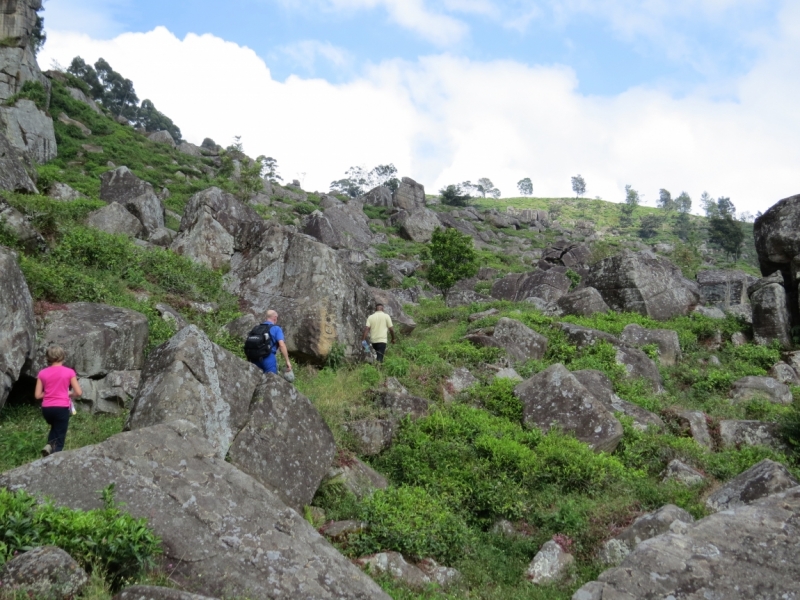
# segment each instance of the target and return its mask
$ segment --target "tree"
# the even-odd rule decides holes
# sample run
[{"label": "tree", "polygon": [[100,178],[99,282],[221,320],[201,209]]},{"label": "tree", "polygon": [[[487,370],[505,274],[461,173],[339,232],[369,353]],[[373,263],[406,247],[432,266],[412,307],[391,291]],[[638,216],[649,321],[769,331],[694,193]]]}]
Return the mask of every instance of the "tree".
[{"label": "tree", "polygon": [[103,105],[114,115],[124,117],[132,121],[137,117],[139,100],[135,92],[133,82],[112,69],[110,65],[105,59],[101,58],[94,65],[98,78],[104,89],[102,100]]},{"label": "tree", "polygon": [[741,247],[745,237],[742,223],[736,219],[736,209],[729,197],[721,197],[714,201],[704,192],[704,208],[709,221],[709,242],[719,247],[735,260],[739,258]]},{"label": "tree", "polygon": [[261,163],[262,167],[261,176],[273,183],[277,183],[279,180],[282,181],[282,177],[278,174],[278,165],[277,160],[271,157],[259,156],[257,160]]},{"label": "tree", "polygon": [[682,214],[686,214],[690,213],[692,205],[692,201],[690,196],[684,191],[675,199],[673,203],[675,208],[678,212]]},{"label": "tree", "polygon": [[439,191],[442,203],[451,206],[461,206],[459,207],[467,206],[470,198],[471,200],[471,195],[463,191],[459,185],[450,184]]},{"label": "tree", "polygon": [[586,184],[584,178],[579,174],[571,178],[572,189],[576,194],[576,198],[583,196],[586,192]]},{"label": "tree", "polygon": [[99,79],[95,70],[92,66],[87,64],[80,56],[74,58],[66,71],[73,75],[88,85],[90,95],[93,99],[102,101],[104,90],[103,86]]},{"label": "tree", "polygon": [[622,215],[620,219],[620,224],[624,226],[631,226],[633,222],[632,219],[635,209],[640,205],[641,200],[641,196],[638,191],[634,190],[631,185],[625,185],[626,197],[625,202],[621,207]]},{"label": "tree", "polygon": [[31,43],[35,56],[40,51],[46,42],[47,36],[44,27],[44,17],[39,13],[44,10],[44,7],[37,9],[36,20],[31,35]]},{"label": "tree", "polygon": [[657,206],[663,210],[669,212],[675,209],[675,201],[673,201],[671,194],[668,190],[662,188],[659,192],[659,197],[657,201]]},{"label": "tree", "polygon": [[360,166],[350,167],[346,172],[344,178],[331,182],[330,187],[331,192],[342,194],[355,198],[378,186],[384,186],[393,191],[399,188],[400,181],[396,176],[398,171],[392,163],[384,165],[379,165],[368,171]]},{"label": "tree", "polygon": [[177,144],[182,141],[182,135],[180,129],[169,117],[157,110],[153,103],[149,99],[145,99],[140,106],[134,123],[149,132],[165,130],[168,131]]},{"label": "tree", "polygon": [[427,274],[428,281],[441,292],[445,300],[450,290],[458,281],[474,276],[478,270],[478,261],[471,237],[463,234],[455,229],[449,229],[435,228],[429,247],[429,251],[432,261]]},{"label": "tree", "polygon": [[521,180],[516,184],[521,195],[526,196],[531,196],[533,193],[533,189],[532,182],[530,178],[525,178]]},{"label": "tree", "polygon": [[664,221],[665,216],[656,214],[648,214],[641,218],[639,230],[639,236],[644,239],[648,239],[656,237]]},{"label": "tree", "polygon": [[497,189],[489,178],[484,177],[479,179],[476,184],[473,185],[474,189],[484,197],[490,196],[496,199],[500,197],[501,193],[499,189]]}]

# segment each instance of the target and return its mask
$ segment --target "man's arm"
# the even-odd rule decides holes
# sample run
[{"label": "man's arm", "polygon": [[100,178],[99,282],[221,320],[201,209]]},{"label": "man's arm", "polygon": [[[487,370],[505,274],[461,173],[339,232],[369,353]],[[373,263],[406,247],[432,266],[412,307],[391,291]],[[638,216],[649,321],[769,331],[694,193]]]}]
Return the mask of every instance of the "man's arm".
[{"label": "man's arm", "polygon": [[370,328],[369,326],[366,326],[363,331],[362,340],[362,341],[366,341],[369,334]]},{"label": "man's arm", "polygon": [[391,335],[391,343],[395,343],[396,339],[395,338],[395,332],[393,327],[389,327],[389,331]]},{"label": "man's arm", "polygon": [[287,370],[292,371],[292,366],[290,362],[287,348],[283,340],[278,341],[278,346],[284,358]]}]

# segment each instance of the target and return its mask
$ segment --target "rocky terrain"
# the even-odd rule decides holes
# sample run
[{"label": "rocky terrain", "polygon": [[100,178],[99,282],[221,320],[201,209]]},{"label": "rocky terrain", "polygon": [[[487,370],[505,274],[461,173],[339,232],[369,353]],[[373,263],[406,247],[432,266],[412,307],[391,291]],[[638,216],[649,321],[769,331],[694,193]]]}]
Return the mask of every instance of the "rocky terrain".
[{"label": "rocky terrain", "polygon": [[[665,230],[646,244],[608,202],[558,199],[479,200],[462,207],[447,206],[409,177],[352,198],[247,175],[254,162],[238,148],[176,141],[169,132],[138,130],[88,97],[84,82],[65,72],[40,72],[30,41],[40,0],[19,0],[1,12],[0,85],[0,566],[0,596],[4,590],[62,598],[551,598],[582,600],[650,598],[800,598],[800,352],[796,345],[800,316],[800,195],[780,201],[756,220],[750,241],[736,264],[704,240],[704,219],[695,218],[695,240],[686,244]],[[63,453],[37,459],[47,431],[36,410],[31,390],[49,344],[63,345],[84,391]],[[242,340],[267,309],[278,310],[297,372],[296,385],[262,372],[243,359]],[[442,297],[430,283],[431,240],[437,228],[456,230],[471,239],[481,268]],[[377,300],[392,314],[399,339],[380,368],[360,350],[361,330]],[[92,534],[77,524],[105,513],[138,529],[106,553],[66,542]],[[22,514],[34,510],[57,511],[38,538]],[[121,557],[127,542],[134,548],[131,568]]]}]

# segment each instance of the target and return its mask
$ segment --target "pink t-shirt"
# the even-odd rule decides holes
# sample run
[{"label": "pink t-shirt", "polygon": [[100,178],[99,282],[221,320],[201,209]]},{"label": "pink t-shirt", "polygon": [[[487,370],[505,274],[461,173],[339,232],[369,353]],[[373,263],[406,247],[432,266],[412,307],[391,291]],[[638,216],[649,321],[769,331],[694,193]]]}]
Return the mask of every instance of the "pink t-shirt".
[{"label": "pink t-shirt", "polygon": [[61,365],[47,367],[39,372],[38,379],[42,382],[44,394],[42,405],[43,408],[50,407],[69,408],[71,400],[69,394],[71,378],[76,377],[76,372],[69,368]]}]

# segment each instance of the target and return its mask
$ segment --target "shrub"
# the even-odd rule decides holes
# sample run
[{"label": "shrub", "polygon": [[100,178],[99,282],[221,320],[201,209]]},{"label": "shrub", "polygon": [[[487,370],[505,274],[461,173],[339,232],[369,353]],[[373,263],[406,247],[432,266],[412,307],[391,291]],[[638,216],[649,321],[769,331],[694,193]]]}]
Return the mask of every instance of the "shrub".
[{"label": "shrub", "polygon": [[523,410],[521,401],[514,395],[513,391],[517,382],[513,380],[502,378],[495,378],[490,385],[484,386],[477,386],[470,389],[470,394],[471,399],[479,403],[495,416],[502,417],[515,422],[521,422]]},{"label": "shrub", "polygon": [[388,267],[388,263],[382,262],[366,268],[365,267],[364,274],[365,281],[372,287],[383,289],[387,289],[391,287],[393,281],[393,277]]}]

